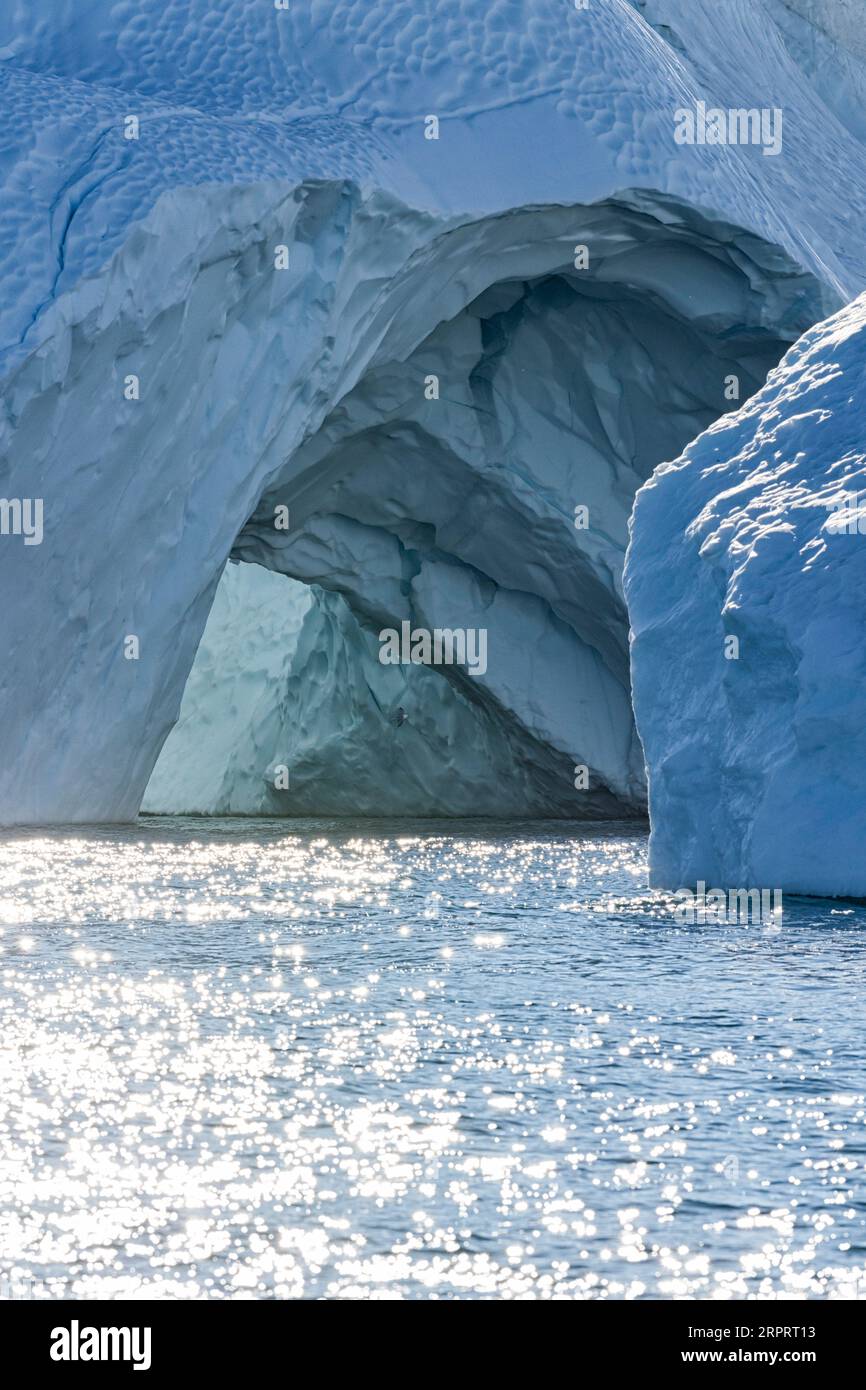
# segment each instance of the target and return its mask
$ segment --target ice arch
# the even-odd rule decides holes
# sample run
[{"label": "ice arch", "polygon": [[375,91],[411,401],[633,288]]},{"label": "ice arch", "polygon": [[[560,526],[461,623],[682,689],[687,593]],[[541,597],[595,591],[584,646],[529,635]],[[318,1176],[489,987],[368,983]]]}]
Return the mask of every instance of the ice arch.
[{"label": "ice arch", "polygon": [[[527,209],[452,231],[412,269],[422,284],[460,277],[454,312],[422,336],[424,320],[412,310],[413,337],[387,343],[269,482],[233,546],[233,556],[316,587],[302,593],[229,569],[191,681],[180,724],[168,741],[144,803],[147,809],[215,812],[628,815],[644,809],[642,757],[634,732],[629,695],[627,629],[620,579],[632,495],[659,461],[671,457],[733,402],[753,393],[821,299],[814,281],[760,240],[661,197],[634,195],[588,207]],[[482,627],[489,633],[489,668],[472,681],[459,668],[382,670],[374,633],[403,620],[415,626]],[[274,528],[277,509],[289,508],[290,530]],[[290,768],[290,787],[275,787],[274,771]],[[575,766],[587,766],[589,786],[575,787]],[[395,738],[394,713],[409,710],[409,721]],[[589,265],[575,268],[576,245],[587,246]],[[575,527],[575,508],[586,508],[588,525]],[[232,657],[239,649],[249,654],[245,672]]]},{"label": "ice arch", "polygon": [[[7,494],[45,498],[45,541],[5,552],[14,600],[7,617],[6,732],[18,755],[0,769],[0,820],[23,822],[129,819],[136,814],[160,748],[173,723],[223,567],[231,552],[339,594],[366,625],[413,616],[432,626],[487,626],[494,658],[470,694],[530,774],[531,803],[574,814],[621,814],[643,805],[642,762],[631,721],[620,569],[631,494],[656,461],[724,409],[723,381],[734,370],[748,394],[782,350],[827,304],[820,282],[763,239],[664,196],[637,192],[589,205],[540,207],[447,224],[350,183],[319,181],[296,187],[207,188],[166,193],[101,273],[48,306],[39,322],[41,345],[9,375],[0,440],[7,463]],[[274,497],[289,506],[294,528],[287,539],[267,520]],[[575,806],[572,771],[578,762],[590,768],[590,789]],[[422,378],[439,371],[440,401],[425,403]],[[574,529],[574,505],[589,503],[590,529]],[[577,244],[589,246],[589,272],[573,270]],[[290,246],[290,269],[274,269],[277,245]]]}]

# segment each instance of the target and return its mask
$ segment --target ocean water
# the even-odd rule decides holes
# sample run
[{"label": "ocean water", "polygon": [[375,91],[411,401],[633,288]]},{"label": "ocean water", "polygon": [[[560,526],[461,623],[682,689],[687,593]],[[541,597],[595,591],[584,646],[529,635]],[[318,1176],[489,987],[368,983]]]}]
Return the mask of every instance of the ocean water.
[{"label": "ocean water", "polygon": [[0,1049],[0,1290],[6,1297],[123,1298],[715,1298],[866,1296],[866,1043],[863,1020],[866,908],[789,899],[780,924],[681,926],[673,920],[671,899],[646,889],[646,832],[630,825],[224,821],[151,818],[129,828],[0,835]]}]

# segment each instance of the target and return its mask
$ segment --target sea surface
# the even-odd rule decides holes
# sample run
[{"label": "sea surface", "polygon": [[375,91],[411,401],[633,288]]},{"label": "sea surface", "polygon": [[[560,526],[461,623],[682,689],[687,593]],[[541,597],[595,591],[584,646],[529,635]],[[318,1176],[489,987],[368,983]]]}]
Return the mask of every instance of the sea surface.
[{"label": "sea surface", "polygon": [[8,1298],[712,1298],[866,1296],[866,1027],[866,908],[855,904],[786,899],[781,923],[680,926],[669,897],[646,889],[646,835],[642,827],[556,823],[271,821],[147,818],[130,827],[5,833],[0,838],[0,1294]]}]

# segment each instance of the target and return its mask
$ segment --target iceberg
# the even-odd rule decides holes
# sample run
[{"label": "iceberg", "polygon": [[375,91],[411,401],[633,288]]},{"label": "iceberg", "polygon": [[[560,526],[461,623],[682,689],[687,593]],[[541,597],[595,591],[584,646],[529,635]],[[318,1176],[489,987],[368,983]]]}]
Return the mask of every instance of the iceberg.
[{"label": "iceberg", "polygon": [[[125,821],[146,809],[286,813],[538,814],[598,818],[644,813],[644,758],[632,716],[623,562],[632,497],[657,467],[757,390],[793,341],[864,288],[864,151],[857,122],[844,123],[808,35],[843,56],[852,91],[863,75],[855,28],[824,26],[819,6],[664,4],[467,3],[289,6],[192,0],[181,11],[153,0],[38,0],[0,15],[0,81],[9,121],[1,152],[0,477],[6,503],[41,502],[41,544],[13,531],[0,538],[2,617],[0,823]],[[402,625],[485,632],[486,668],[383,666],[378,634]],[[782,145],[677,143],[677,111],[752,108],[764,92],[786,113]]]},{"label": "iceberg", "polygon": [[866,667],[866,455],[862,422],[866,381],[866,295],[802,336],[752,400],[698,437],[674,463],[660,467],[637,495],[626,567],[626,589],[631,620],[634,706],[649,769],[651,882],[663,887],[758,887],[817,896],[866,896],[866,751],[861,716]]}]

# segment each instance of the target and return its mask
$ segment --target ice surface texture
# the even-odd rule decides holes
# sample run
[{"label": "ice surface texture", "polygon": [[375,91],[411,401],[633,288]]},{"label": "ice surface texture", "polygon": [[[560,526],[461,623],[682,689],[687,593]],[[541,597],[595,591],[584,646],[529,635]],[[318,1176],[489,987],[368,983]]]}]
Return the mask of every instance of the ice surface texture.
[{"label": "ice surface texture", "polygon": [[[864,287],[864,156],[857,129],[834,110],[804,4],[778,18],[776,4],[691,2],[673,30],[667,6],[613,0],[578,11],[564,0],[273,6],[273,1],[27,0],[0,14],[0,82],[7,118],[0,147],[0,457],[0,491],[7,498],[44,498],[45,536],[39,547],[3,536],[0,822],[107,820],[133,817],[173,722],[229,555],[315,587],[302,623],[287,587],[284,630],[272,594],[234,579],[203,650],[212,678],[189,686],[201,736],[169,744],[149,801],[156,809],[354,809],[385,808],[452,811],[469,808],[595,816],[634,814],[644,806],[643,761],[632,723],[621,568],[634,489],[725,409],[724,378],[735,371],[748,395],[798,334]],[[375,661],[377,630],[402,622],[489,630],[489,669],[478,681],[457,670],[385,673]],[[756,147],[675,146],[673,111],[699,98],[724,106],[784,106],[784,152],[768,159]],[[286,660],[266,659],[259,680],[241,681],[237,648],[219,658],[214,632],[233,645],[245,627],[253,650],[284,640]],[[282,740],[291,742],[296,795],[275,800],[270,773]],[[856,43],[820,24],[821,42],[844,54],[851,84],[863,75]],[[413,702],[397,756],[389,718],[398,678]],[[274,506],[290,507],[292,530],[274,531]],[[588,791],[573,788],[576,763],[590,768]],[[575,245],[590,248],[589,270],[575,269]],[[428,115],[440,119],[439,140],[424,139]],[[439,376],[440,399],[426,400],[424,381]],[[335,746],[356,770],[341,782]],[[289,247],[289,269],[274,268],[278,245]],[[573,526],[578,505],[589,506],[589,528]],[[123,395],[130,374],[141,383],[138,401]],[[123,654],[130,633],[139,639],[139,659]]]}]

